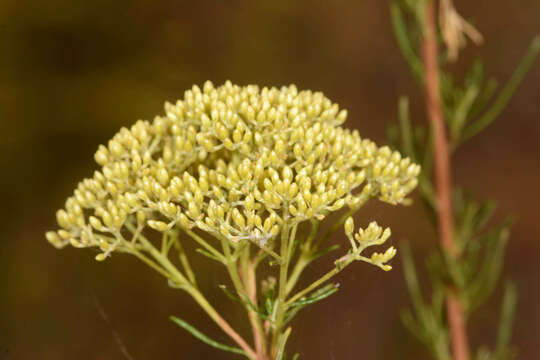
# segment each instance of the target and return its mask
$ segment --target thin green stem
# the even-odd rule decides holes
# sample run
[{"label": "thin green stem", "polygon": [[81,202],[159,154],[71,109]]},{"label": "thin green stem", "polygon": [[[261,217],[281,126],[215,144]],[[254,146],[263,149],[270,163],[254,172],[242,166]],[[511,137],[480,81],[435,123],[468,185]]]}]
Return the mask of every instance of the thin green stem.
[{"label": "thin green stem", "polygon": [[287,296],[292,290],[296,284],[306,266],[312,261],[311,259],[313,252],[317,249],[312,249],[311,245],[317,234],[320,226],[320,221],[314,220],[316,219],[311,219],[311,225],[310,232],[307,238],[301,246],[301,253],[299,257],[294,266],[293,270],[289,279],[287,283],[286,290]]},{"label": "thin green stem", "polygon": [[168,258],[164,256],[161,252],[156,249],[146,237],[141,234],[139,236],[139,240],[145,248],[160,265],[166,270],[167,270],[172,277],[171,280],[175,281],[175,283],[181,286],[189,285],[189,282],[183,274],[172,264]]},{"label": "thin green stem", "polygon": [[293,290],[301,275],[303,271],[311,261],[310,259],[303,254],[301,254],[294,267],[290,277],[289,278],[287,285],[286,290],[287,295]]},{"label": "thin green stem", "polygon": [[172,240],[178,252],[179,259],[185,271],[187,276],[191,283],[195,286],[197,286],[196,281],[195,275],[190,265],[189,261],[180,241],[179,241],[178,237],[178,233],[177,232],[173,234],[171,234]]},{"label": "thin green stem", "polygon": [[285,316],[286,308],[285,302],[288,267],[291,258],[288,256],[289,242],[289,231],[288,216],[286,213],[283,218],[283,227],[281,231],[281,255],[282,261],[280,265],[279,286],[278,299],[276,303],[278,307],[275,319],[274,328],[274,334],[272,342],[272,355],[275,356],[277,348],[279,336]]},{"label": "thin green stem", "polygon": [[289,263],[290,261],[294,255],[294,254],[296,247],[297,242],[296,241],[296,234],[298,226],[298,223],[295,223],[290,231],[288,243],[287,255],[289,258]]},{"label": "thin green stem", "polygon": [[168,272],[167,272],[157,264],[139,251],[134,247],[130,247],[130,253],[132,254],[163,276],[168,279],[170,279],[170,276]]},{"label": "thin green stem", "polygon": [[228,271],[229,275],[238,294],[245,295],[245,290],[243,286],[238,273],[238,269],[236,267],[236,262],[233,260],[234,256],[231,252],[230,246],[227,239],[221,235],[220,239],[222,246],[224,257],[224,263]]},{"label": "thin green stem", "polygon": [[341,265],[335,267],[320,278],[313,282],[313,283],[297,293],[292,297],[286,301],[286,305],[289,306],[302,297],[315,289],[336,275],[342,270],[355,260],[354,256],[348,255]]},{"label": "thin green stem", "polygon": [[349,217],[355,214],[365,203],[365,201],[361,201],[360,204],[350,209],[342,215],[322,237],[314,244],[313,249],[315,250],[319,249],[321,245],[322,245],[337,231],[341,228],[347,219]]},{"label": "thin green stem", "polygon": [[189,229],[183,229],[183,231],[187,233],[190,237],[203,247],[218,259],[222,262],[225,263],[225,258],[222,253],[219,252],[219,251],[209,244],[200,236],[193,231]]},{"label": "thin green stem", "polygon": [[274,251],[268,247],[264,245],[262,245],[256,241],[252,239],[249,239],[250,242],[255,245],[262,250],[267,254],[270,255],[275,258],[278,263],[281,263],[282,261],[282,257]]},{"label": "thin green stem", "polygon": [[315,249],[312,249],[311,245],[316,236],[321,222],[314,219],[311,219],[311,226],[309,235],[300,247],[301,251],[300,255],[295,264],[292,272],[287,283],[286,290],[287,296],[292,290],[296,284],[305,268],[312,260],[311,258]]}]

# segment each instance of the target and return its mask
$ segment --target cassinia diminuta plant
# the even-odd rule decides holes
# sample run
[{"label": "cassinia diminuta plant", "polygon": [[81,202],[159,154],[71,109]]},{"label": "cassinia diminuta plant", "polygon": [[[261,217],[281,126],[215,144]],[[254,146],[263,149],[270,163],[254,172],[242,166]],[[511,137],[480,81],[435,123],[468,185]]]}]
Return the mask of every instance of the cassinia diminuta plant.
[{"label": "cassinia diminuta plant", "polygon": [[[131,253],[168,279],[169,285],[187,292],[237,345],[231,346],[215,342],[181,319],[173,317],[173,321],[212,346],[258,360],[285,359],[285,345],[291,330],[288,323],[300,309],[337,291],[336,284],[326,284],[334,275],[355,261],[368,262],[387,271],[396,252],[392,246],[380,253],[365,254],[366,248],[385,243],[391,232],[372,222],[364,229],[355,230],[352,215],[372,196],[390,204],[404,203],[408,194],[416,187],[420,167],[387,147],[377,147],[372,141],[360,137],[358,132],[342,128],[347,112],[318,92],[300,91],[293,85],[279,89],[253,86],[239,87],[228,82],[217,88],[207,81],[201,89],[196,85],[174,104],[166,103],[164,116],[158,116],[152,121],[138,121],[130,128],[123,128],[104,146],[100,146],[94,158],[101,167],[92,177],[82,181],[57,215],[60,230],[46,233],[47,240],[59,248],[67,246],[98,249],[96,260],[102,261],[117,253]],[[196,278],[203,275],[190,265],[191,254],[186,253],[184,243],[194,240],[198,252],[222,264],[230,276],[233,288],[221,287],[229,297],[239,302],[246,309],[253,332],[251,344],[235,331],[210,303],[198,287]],[[336,259],[334,268],[304,289],[296,290],[296,284],[307,265],[334,248],[324,248],[324,242],[342,225],[350,242],[350,249]],[[341,209],[345,212],[326,233],[319,234],[320,223],[331,213]],[[270,263],[271,277],[258,282],[257,267],[264,262]]]}]

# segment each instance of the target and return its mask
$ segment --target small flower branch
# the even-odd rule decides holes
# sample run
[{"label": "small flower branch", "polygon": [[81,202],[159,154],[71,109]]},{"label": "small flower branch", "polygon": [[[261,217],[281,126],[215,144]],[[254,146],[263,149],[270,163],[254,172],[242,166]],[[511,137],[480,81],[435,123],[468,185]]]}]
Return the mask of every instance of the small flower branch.
[{"label": "small flower branch", "polygon": [[392,247],[388,248],[384,254],[374,253],[369,258],[362,255],[362,251],[371,246],[383,244],[390,236],[391,232],[389,228],[384,230],[374,222],[370,223],[366,229],[359,229],[357,234],[353,236],[354,228],[354,223],[352,217],[348,217],[345,222],[345,232],[351,243],[351,250],[345,255],[336,260],[334,268],[305,288],[297,293],[286,301],[286,305],[291,305],[322,285],[335,276],[354,261],[363,261],[377,266],[386,271],[391,270],[391,266],[386,264],[395,256],[396,250]]}]

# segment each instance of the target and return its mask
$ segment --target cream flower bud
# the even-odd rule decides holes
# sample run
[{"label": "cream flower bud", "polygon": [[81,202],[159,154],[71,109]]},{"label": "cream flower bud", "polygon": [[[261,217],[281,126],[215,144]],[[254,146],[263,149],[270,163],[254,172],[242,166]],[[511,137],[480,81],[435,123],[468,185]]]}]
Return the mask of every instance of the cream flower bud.
[{"label": "cream flower bud", "polygon": [[232,214],[233,219],[237,226],[241,229],[245,227],[246,226],[245,219],[237,208],[234,208]]},{"label": "cream flower bud", "polygon": [[46,238],[49,243],[56,247],[61,247],[62,245],[62,240],[59,235],[55,232],[51,231],[48,231],[46,234]]},{"label": "cream flower bud", "polygon": [[89,218],[89,222],[91,226],[95,229],[99,231],[103,231],[104,228],[102,223],[101,222],[98,218],[94,216],[90,216]]},{"label": "cream flower bud", "polygon": [[198,218],[200,214],[200,210],[199,209],[196,205],[195,202],[190,202],[188,206],[188,215],[193,219],[194,219]]},{"label": "cream flower bud", "polygon": [[190,222],[188,218],[185,214],[180,214],[178,218],[179,218],[179,222],[181,226],[185,228],[189,228],[191,226]]},{"label": "cream flower bud", "polygon": [[95,260],[98,261],[103,261],[106,259],[107,255],[104,253],[100,253],[95,256]]},{"label": "cream flower bud", "polygon": [[102,166],[106,164],[108,161],[108,151],[106,147],[102,145],[100,145],[97,152],[95,153],[94,158],[96,162],[97,163]]},{"label": "cream flower bud", "polygon": [[165,222],[153,220],[148,220],[147,224],[151,228],[161,232],[169,230],[169,227]]},{"label": "cream flower bud", "polygon": [[251,194],[249,194],[246,198],[244,202],[244,206],[247,211],[251,211],[254,210],[254,204],[255,206],[254,200],[254,196]]},{"label": "cream flower bud", "polygon": [[169,179],[169,175],[166,169],[164,168],[159,168],[156,174],[156,176],[159,182],[164,186],[168,185]]},{"label": "cream flower bud", "polygon": [[109,143],[109,149],[112,155],[116,157],[120,157],[123,154],[124,150],[124,149],[121,144],[118,141],[112,140]]},{"label": "cream flower bud", "polygon": [[67,228],[71,226],[71,220],[68,214],[65,210],[59,210],[58,212],[57,210],[56,216],[58,224],[63,228]]},{"label": "cream flower bud", "polygon": [[344,227],[346,235],[350,238],[352,237],[354,230],[354,221],[352,217],[348,217],[346,221],[345,222]]}]

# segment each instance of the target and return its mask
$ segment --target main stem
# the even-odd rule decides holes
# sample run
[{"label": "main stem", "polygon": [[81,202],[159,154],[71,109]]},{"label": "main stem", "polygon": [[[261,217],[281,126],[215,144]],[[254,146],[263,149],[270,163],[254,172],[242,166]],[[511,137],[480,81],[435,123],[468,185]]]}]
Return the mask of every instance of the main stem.
[{"label": "main stem", "polygon": [[[457,257],[456,247],[454,241],[454,222],[452,209],[451,188],[451,176],[449,150],[440,97],[438,56],[437,31],[435,9],[435,0],[430,0],[426,7],[425,25],[423,43],[423,58],[425,73],[426,103],[428,116],[433,132],[434,164],[437,201],[437,211],[438,227],[441,245],[451,256]],[[446,299],[447,316],[449,325],[453,360],[469,360],[469,349],[466,331],[463,309],[454,287],[450,287],[447,292]]]},{"label": "main stem", "polygon": [[[242,257],[242,263],[239,267],[241,270],[241,274],[244,281],[244,286],[246,291],[246,295],[253,305],[257,303],[256,263],[250,257],[250,248],[248,244]],[[266,341],[263,327],[258,315],[252,308],[248,307],[247,310],[249,319],[252,329],[253,337],[257,356],[256,360],[268,360],[266,346]]]}]

